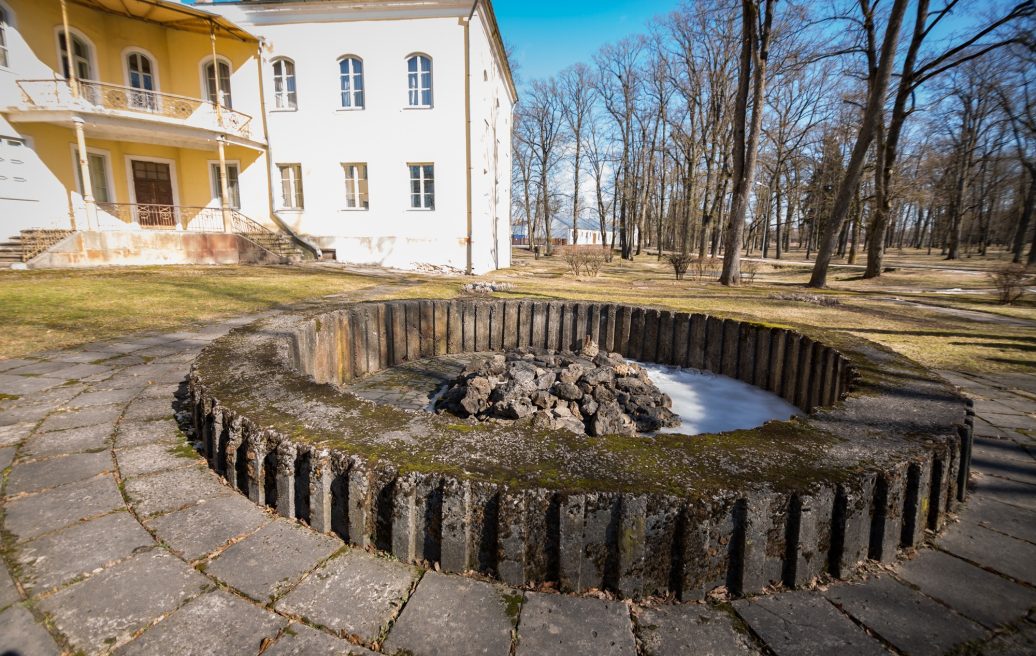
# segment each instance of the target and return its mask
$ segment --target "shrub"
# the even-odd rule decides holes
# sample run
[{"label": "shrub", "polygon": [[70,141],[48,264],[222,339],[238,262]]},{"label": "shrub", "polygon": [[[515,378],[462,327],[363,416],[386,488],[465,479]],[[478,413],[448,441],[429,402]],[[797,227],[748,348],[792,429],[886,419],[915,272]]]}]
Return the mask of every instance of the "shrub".
[{"label": "shrub", "polygon": [[1020,264],[1008,264],[989,273],[990,278],[996,288],[998,299],[1001,304],[1009,305],[1015,303],[1025,294],[1026,287],[1034,283],[1034,274],[1024,266]]},{"label": "shrub", "polygon": [[557,252],[566,263],[573,275],[577,276],[584,275],[590,277],[597,277],[603,265],[609,258],[608,248],[596,245],[569,245],[557,248]]},{"label": "shrub", "polygon": [[666,258],[669,263],[673,268],[676,280],[683,280],[687,271],[693,260],[693,259],[688,253],[670,253]]},{"label": "shrub", "polygon": [[759,262],[750,260],[742,260],[740,264],[741,270],[741,281],[745,284],[749,285],[753,284],[760,267]]}]

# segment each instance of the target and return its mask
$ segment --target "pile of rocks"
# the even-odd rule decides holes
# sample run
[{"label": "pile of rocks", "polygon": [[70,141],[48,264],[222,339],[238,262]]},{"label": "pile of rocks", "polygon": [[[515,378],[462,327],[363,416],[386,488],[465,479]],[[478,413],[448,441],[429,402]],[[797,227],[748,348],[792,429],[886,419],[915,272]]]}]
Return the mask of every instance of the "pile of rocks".
[{"label": "pile of rocks", "polygon": [[609,434],[633,435],[679,425],[680,419],[671,410],[671,399],[650,380],[645,370],[637,364],[627,362],[617,353],[600,352],[596,344],[588,339],[579,352],[524,348],[493,355],[466,368],[449,386],[435,404],[436,411],[487,421],[530,421],[538,428],[561,429],[595,436]]},{"label": "pile of rocks", "polygon": [[465,284],[462,289],[466,293],[480,295],[487,295],[494,292],[503,291],[507,291],[513,289],[513,285],[505,282],[497,282],[482,281]]}]

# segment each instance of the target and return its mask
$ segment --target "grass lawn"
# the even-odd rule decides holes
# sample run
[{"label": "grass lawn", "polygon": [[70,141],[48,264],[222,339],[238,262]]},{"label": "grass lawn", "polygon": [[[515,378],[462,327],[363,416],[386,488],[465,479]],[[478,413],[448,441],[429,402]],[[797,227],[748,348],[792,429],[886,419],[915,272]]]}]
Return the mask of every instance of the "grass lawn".
[{"label": "grass lawn", "polygon": [[76,270],[0,271],[0,358],[8,358],[35,352],[66,347],[141,330],[164,330],[190,323],[258,311],[278,304],[316,296],[354,291],[376,284],[376,280],[329,269],[247,266],[170,266],[166,267],[137,267]]},{"label": "grass lawn", "polygon": [[[713,279],[675,281],[668,265],[645,253],[632,263],[615,259],[595,278],[573,277],[559,257],[532,259],[524,249],[515,250],[514,267],[482,277],[512,283],[515,289],[506,295],[620,301],[663,306],[682,311],[703,311],[774,323],[806,323],[865,337],[886,345],[930,367],[984,372],[1003,371],[1036,371],[1036,304],[1030,299],[1009,308],[996,304],[984,269],[996,265],[998,260],[970,261],[966,270],[911,268],[909,262],[876,280],[861,280],[859,270],[841,267],[832,271],[830,289],[818,292],[804,288],[810,269],[791,265],[762,265],[753,284],[734,289],[722,287]],[[377,289],[377,297],[452,297],[469,278],[351,271],[318,265],[295,267],[260,267],[256,266],[111,268],[79,271],[0,272],[0,331],[0,359],[65,347],[141,330],[165,330],[195,322],[252,312],[303,299]],[[799,298],[819,295],[835,299],[836,305],[822,305]]]}]

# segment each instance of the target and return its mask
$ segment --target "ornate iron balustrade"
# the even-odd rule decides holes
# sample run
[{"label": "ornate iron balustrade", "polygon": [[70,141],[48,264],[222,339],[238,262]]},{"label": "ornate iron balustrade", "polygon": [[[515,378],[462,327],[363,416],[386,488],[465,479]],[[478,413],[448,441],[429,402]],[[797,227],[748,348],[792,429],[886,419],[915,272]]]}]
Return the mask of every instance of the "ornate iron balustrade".
[{"label": "ornate iron balustrade", "polygon": [[225,224],[223,210],[217,207],[204,207],[154,204],[112,203],[97,203],[99,212],[104,213],[99,218],[102,230],[118,229],[129,224],[134,224],[144,229],[157,230],[177,230],[193,232],[229,232],[245,235],[273,235],[278,234],[234,209],[228,207]]},{"label": "ornate iron balustrade", "polygon": [[73,95],[71,86],[65,79],[46,80],[19,80],[17,83],[27,104],[42,109],[71,109],[81,111],[113,111],[139,113],[175,119],[193,126],[224,132],[248,139],[250,135],[251,116],[222,106],[217,113],[215,104],[206,100],[88,80],[77,81],[80,93],[78,98]]}]

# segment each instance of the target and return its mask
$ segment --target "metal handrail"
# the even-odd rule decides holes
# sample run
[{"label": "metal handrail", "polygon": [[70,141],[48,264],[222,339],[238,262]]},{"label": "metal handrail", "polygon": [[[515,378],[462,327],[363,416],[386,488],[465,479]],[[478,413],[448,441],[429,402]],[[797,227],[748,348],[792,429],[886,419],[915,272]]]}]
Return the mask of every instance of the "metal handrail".
[{"label": "metal handrail", "polygon": [[79,98],[74,95],[68,81],[63,79],[16,80],[26,102],[39,108],[72,107],[82,103],[107,110],[124,111],[163,116],[186,121],[194,116],[201,109],[214,111],[205,114],[205,118],[211,118],[220,130],[231,132],[245,138],[250,138],[250,115],[222,106],[219,112],[215,112],[215,103],[207,100],[90,80],[78,80]]}]

